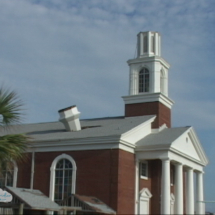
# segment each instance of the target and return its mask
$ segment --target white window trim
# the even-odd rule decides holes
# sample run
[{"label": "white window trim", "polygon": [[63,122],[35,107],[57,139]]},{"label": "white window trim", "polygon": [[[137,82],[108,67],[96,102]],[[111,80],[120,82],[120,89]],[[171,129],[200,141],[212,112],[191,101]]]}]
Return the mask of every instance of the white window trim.
[{"label": "white window trim", "polygon": [[[142,179],[146,179],[147,181],[148,177],[148,161],[141,161],[140,164],[140,178]],[[142,173],[142,163],[146,164],[146,176],[143,176]]]},{"label": "white window trim", "polygon": [[17,186],[17,179],[18,171],[18,167],[16,162],[12,160],[11,163],[12,161],[13,167],[13,185],[12,185],[15,189]]},{"label": "white window trim", "polygon": [[67,159],[71,162],[73,167],[72,174],[72,182],[71,193],[75,193],[76,181],[76,171],[77,169],[76,164],[73,158],[70,156],[66,154],[62,154],[62,155],[57,156],[52,163],[50,170],[51,171],[50,180],[50,185],[49,198],[53,201],[54,201],[54,197],[55,181],[55,172],[56,166],[59,160],[63,159]]}]

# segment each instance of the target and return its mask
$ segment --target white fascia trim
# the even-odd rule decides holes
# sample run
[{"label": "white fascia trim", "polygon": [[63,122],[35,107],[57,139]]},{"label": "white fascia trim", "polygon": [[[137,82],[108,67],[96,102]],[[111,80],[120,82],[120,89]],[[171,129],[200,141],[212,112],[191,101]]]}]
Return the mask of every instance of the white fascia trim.
[{"label": "white fascia trim", "polygon": [[118,136],[112,136],[96,138],[90,138],[74,139],[61,141],[59,140],[51,141],[35,142],[31,144],[31,148],[28,149],[28,152],[33,152],[31,151],[40,152],[61,151],[75,151],[92,150],[113,149],[121,149],[129,152],[134,153],[134,148],[135,148],[134,144],[131,143],[120,139],[121,135],[116,135]]},{"label": "white fascia trim", "polygon": [[169,152],[169,154],[168,152],[169,158],[171,161],[175,161],[182,164],[184,166],[190,167],[194,169],[195,170],[202,172],[203,172],[203,167],[205,167],[201,164],[199,164],[195,162],[192,160],[186,159],[188,158],[183,157],[180,155],[173,152]]},{"label": "white fascia trim", "polygon": [[169,143],[167,144],[159,145],[155,145],[151,146],[151,145],[144,146],[141,148],[136,148],[135,151],[137,152],[141,152],[142,150],[142,152],[157,151],[164,151],[162,150],[168,151],[170,149],[170,145]]},{"label": "white fascia trim", "polygon": [[89,147],[95,144],[97,145],[98,144],[105,145],[103,144],[114,143],[119,142],[121,136],[119,135],[113,135],[113,136],[95,137],[82,138],[74,139],[65,139],[67,140],[56,139],[44,141],[36,141],[32,142],[31,146],[34,148],[46,147],[65,146],[88,145],[89,145]]},{"label": "white fascia trim", "polygon": [[151,123],[155,120],[156,116],[153,116],[152,118],[141,124],[126,132],[122,134],[120,140],[123,141],[124,141],[134,144],[138,141],[151,133]]},{"label": "white fascia trim", "polygon": [[142,103],[153,102],[157,101],[160,102],[166,106],[171,109],[174,102],[172,100],[165,96],[161,93],[141,93],[141,94],[126,96],[124,96],[122,97],[125,103],[125,104],[129,104]]},{"label": "white fascia trim", "polygon": [[199,171],[203,171],[203,167],[204,165],[198,161],[185,155],[185,156],[180,152],[175,151],[177,150],[172,150],[162,149],[158,150],[154,149],[156,150],[148,150],[140,151],[136,151],[136,155],[137,159],[141,160],[142,159],[162,159],[170,159],[171,161],[175,161],[181,163],[186,166],[188,166],[194,169]]},{"label": "white fascia trim", "polygon": [[142,160],[146,160],[161,159],[169,159],[168,151],[166,150],[162,150],[158,151],[136,151],[136,159],[140,161]]},{"label": "white fascia trim", "polygon": [[206,165],[202,162],[184,153],[174,148],[170,148],[170,152],[172,152],[176,154],[189,160],[197,164],[199,164],[203,166],[204,166]]},{"label": "white fascia trim", "polygon": [[[170,147],[170,151],[175,152],[177,154],[181,155],[181,156],[186,158],[194,162],[202,165],[205,166],[208,164],[208,160],[205,153],[197,136],[193,128],[194,127],[190,127],[187,131],[183,132],[187,134],[193,143],[194,148],[195,148],[197,153],[199,156],[201,161],[197,160],[194,158],[188,155],[183,153],[183,152],[177,150],[177,149]],[[173,141],[173,143],[178,140],[181,136],[178,137],[178,138]]]},{"label": "white fascia trim", "polygon": [[197,151],[198,155],[199,155],[201,160],[205,166],[209,163],[209,161],[201,144],[196,134],[194,129],[192,128],[194,127],[191,127],[188,133],[189,138],[190,136],[191,141],[195,143],[194,146]]},{"label": "white fascia trim", "polygon": [[128,65],[130,66],[132,64],[146,63],[151,62],[159,62],[167,69],[171,68],[170,67],[170,64],[165,60],[161,57],[157,56],[153,56],[149,57],[142,57],[134,59],[131,59],[127,61]]},{"label": "white fascia trim", "polygon": [[206,165],[203,161],[200,161],[180,151],[174,148],[171,148],[171,144],[164,144],[162,145],[144,146],[144,148],[135,149],[136,152],[145,152],[149,153],[156,152],[161,152],[165,151],[168,152],[172,152],[191,161],[197,164],[199,164],[203,166],[207,166]]}]

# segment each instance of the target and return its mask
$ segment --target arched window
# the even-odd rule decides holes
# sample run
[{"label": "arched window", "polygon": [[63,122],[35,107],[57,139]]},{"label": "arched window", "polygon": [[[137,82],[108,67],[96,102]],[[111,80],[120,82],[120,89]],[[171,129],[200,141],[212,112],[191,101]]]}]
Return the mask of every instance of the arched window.
[{"label": "arched window", "polygon": [[68,197],[71,193],[75,193],[76,173],[76,164],[72,157],[68,155],[64,154],[60,155],[61,156],[56,157],[52,164],[51,168],[50,187],[50,198],[57,203],[63,200]]},{"label": "arched window", "polygon": [[139,73],[139,93],[144,92],[149,92],[149,77],[150,79],[149,74],[149,70],[145,68],[143,68]]},{"label": "arched window", "polygon": [[57,163],[55,173],[55,194],[54,198],[55,202],[58,202],[66,198],[71,194],[72,190],[72,163],[67,159],[62,159]]},{"label": "arched window", "polygon": [[18,169],[16,163],[12,161],[12,162],[6,164],[4,168],[0,172],[0,186],[1,188],[5,186],[7,186],[16,187],[17,179],[17,173]]}]

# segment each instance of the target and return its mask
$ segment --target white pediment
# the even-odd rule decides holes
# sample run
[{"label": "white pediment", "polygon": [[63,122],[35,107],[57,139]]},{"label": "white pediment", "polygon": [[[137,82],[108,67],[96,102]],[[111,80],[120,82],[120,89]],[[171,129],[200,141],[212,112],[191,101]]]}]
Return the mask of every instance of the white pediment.
[{"label": "white pediment", "polygon": [[175,140],[171,145],[171,149],[172,149],[184,156],[189,158],[189,159],[197,161],[205,165],[209,162],[208,161],[200,142],[199,141],[193,129],[194,128],[191,128],[188,130]]},{"label": "white pediment", "polygon": [[140,196],[141,198],[145,198],[148,199],[152,197],[152,195],[148,188],[143,188],[140,192]]}]

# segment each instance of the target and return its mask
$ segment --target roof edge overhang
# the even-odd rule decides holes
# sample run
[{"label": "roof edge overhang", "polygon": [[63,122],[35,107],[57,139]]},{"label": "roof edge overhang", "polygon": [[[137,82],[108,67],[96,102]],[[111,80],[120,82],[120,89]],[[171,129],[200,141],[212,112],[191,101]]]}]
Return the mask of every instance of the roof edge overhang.
[{"label": "roof edge overhang", "polygon": [[[186,159],[197,164],[202,166],[206,166],[208,163],[208,159],[194,130],[192,126],[185,131],[177,138],[171,143],[165,143],[161,145],[159,144],[160,145],[153,144],[155,145],[149,145],[145,146],[142,148],[136,148],[135,151],[137,153],[145,152],[149,153],[157,153],[159,159],[161,158],[160,155],[161,154],[167,153],[170,152]],[[172,147],[172,144],[180,138],[186,132],[193,143],[193,145],[200,159],[200,161],[182,152]],[[168,156],[165,158],[169,158]]]},{"label": "roof edge overhang", "polygon": [[150,119],[142,123],[137,126],[126,132],[121,135],[121,141],[125,141],[130,143],[134,145],[135,148],[135,143],[141,139],[142,139],[146,136],[152,133],[151,123],[155,121],[156,116],[152,116]]},{"label": "roof edge overhang", "polygon": [[209,163],[209,159],[207,157],[205,152],[199,139],[193,127],[191,127],[188,134],[191,140],[195,143],[194,146],[202,161],[205,166]]}]

